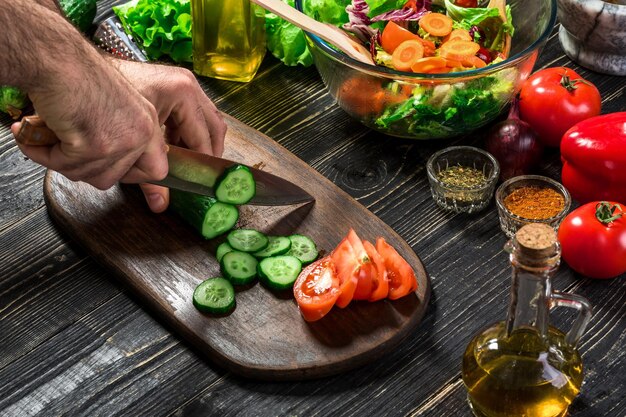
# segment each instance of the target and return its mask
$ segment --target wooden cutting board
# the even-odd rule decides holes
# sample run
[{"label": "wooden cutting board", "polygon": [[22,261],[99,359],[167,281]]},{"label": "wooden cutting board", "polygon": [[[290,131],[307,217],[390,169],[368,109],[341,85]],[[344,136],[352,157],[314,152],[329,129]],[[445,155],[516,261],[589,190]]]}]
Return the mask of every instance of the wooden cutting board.
[{"label": "wooden cutting board", "polygon": [[261,168],[300,185],[315,197],[316,203],[299,206],[275,207],[242,206],[238,227],[254,228],[273,235],[305,234],[314,239],[322,253],[329,253],[353,226],[361,238],[373,241],[381,235],[400,252],[415,270],[419,286],[415,293],[397,301],[353,302],[345,309],[335,308],[319,322],[307,323],[302,319],[291,293],[275,294],[258,283],[245,289],[237,289],[235,311],[226,317],[212,317],[198,312],[192,304],[192,293],[201,280],[220,275],[219,265],[214,256],[216,247],[224,238],[206,241],[173,213],[153,214],[148,210],[138,186],[117,186],[104,192],[83,183],[76,183],[51,170],[46,175],[44,194],[51,217],[90,253],[95,259],[114,272],[151,310],[219,366],[246,377],[272,380],[316,378],[346,371],[372,361],[392,349],[405,337],[426,337],[417,329],[427,306],[431,284],[421,261],[408,244],[388,226],[338,187],[270,138],[232,118],[227,116],[228,130],[224,157]]}]

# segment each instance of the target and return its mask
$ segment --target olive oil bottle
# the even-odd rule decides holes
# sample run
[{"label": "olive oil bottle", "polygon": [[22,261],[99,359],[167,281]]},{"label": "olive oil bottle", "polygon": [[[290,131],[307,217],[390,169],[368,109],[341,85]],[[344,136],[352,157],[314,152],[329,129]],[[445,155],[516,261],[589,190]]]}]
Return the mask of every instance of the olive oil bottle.
[{"label": "olive oil bottle", "polygon": [[266,51],[264,10],[248,0],[191,0],[191,10],[193,23],[192,30],[193,56],[193,70],[199,75],[235,81],[248,82],[254,77],[264,57]]},{"label": "olive oil bottle", "polygon": [[[491,326],[473,338],[467,347],[463,358],[462,377],[467,390],[471,408],[475,415],[481,417],[566,417],[568,407],[579,392],[583,379],[583,369],[581,357],[575,347],[591,317],[591,308],[584,298],[571,294],[552,292],[551,279],[560,261],[560,249],[553,228],[542,224],[531,224],[521,228],[507,245],[513,271],[511,297],[507,319]],[[549,311],[552,306],[573,307],[579,311],[577,319],[567,335],[548,324]]]}]

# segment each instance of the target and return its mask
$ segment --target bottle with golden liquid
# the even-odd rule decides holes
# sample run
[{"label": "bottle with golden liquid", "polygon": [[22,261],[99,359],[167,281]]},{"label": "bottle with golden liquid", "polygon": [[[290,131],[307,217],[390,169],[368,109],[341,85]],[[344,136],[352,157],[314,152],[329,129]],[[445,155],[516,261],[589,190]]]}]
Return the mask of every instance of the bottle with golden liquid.
[{"label": "bottle with golden liquid", "polygon": [[[576,346],[591,317],[591,308],[587,300],[579,296],[551,291],[551,278],[560,263],[560,249],[555,231],[549,226],[542,224],[530,224],[522,227],[505,247],[510,256],[512,267],[512,280],[511,297],[507,319],[491,326],[474,337],[466,348],[462,366],[462,378],[468,392],[468,398],[474,415],[481,417],[566,417],[568,407],[579,392],[583,378],[582,362]],[[551,308],[557,306],[570,307],[578,310],[578,317],[567,334],[549,325],[549,313]]]},{"label": "bottle with golden liquid", "polygon": [[266,49],[265,36],[265,10],[247,0],[191,0],[193,59],[193,70],[199,75],[234,81],[247,82],[253,79],[264,57]]}]

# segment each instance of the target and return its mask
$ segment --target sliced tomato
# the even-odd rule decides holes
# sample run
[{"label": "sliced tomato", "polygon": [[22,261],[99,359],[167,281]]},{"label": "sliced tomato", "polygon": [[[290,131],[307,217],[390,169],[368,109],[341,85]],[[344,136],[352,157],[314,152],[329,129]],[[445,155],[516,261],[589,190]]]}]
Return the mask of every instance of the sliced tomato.
[{"label": "sliced tomato", "polygon": [[306,321],[310,322],[318,320],[325,316],[332,308],[335,304],[340,294],[340,282],[336,272],[335,266],[330,256],[327,256],[316,261],[306,267],[299,275],[294,285],[294,296],[297,302],[301,314]]},{"label": "sliced tomato", "polygon": [[372,275],[372,291],[368,301],[375,301],[383,299],[388,296],[389,284],[387,273],[384,261],[382,257],[377,251],[374,245],[368,241],[362,241],[367,254],[374,266],[374,272]]},{"label": "sliced tomato", "polygon": [[350,229],[347,238],[352,246],[356,260],[355,270],[351,272],[357,276],[357,285],[352,299],[359,300],[368,300],[371,296],[373,285],[373,279],[376,272],[375,266],[370,259],[362,241],[353,229]]},{"label": "sliced tomato", "polygon": [[358,282],[358,277],[355,272],[357,268],[357,260],[355,252],[347,237],[345,237],[330,255],[336,268],[339,284],[340,293],[336,303],[338,307],[343,308],[347,306],[353,298]]},{"label": "sliced tomato", "polygon": [[388,298],[392,300],[400,298],[409,294],[417,289],[417,282],[414,271],[402,256],[390,245],[386,242],[384,238],[378,237],[376,244],[376,249],[384,260],[385,265],[389,281],[389,291]]}]

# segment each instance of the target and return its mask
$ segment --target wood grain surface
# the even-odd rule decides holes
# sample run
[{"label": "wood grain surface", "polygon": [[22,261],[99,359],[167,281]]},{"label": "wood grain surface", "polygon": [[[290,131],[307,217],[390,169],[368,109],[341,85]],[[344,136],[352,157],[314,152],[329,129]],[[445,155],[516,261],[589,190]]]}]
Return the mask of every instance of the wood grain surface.
[{"label": "wood grain surface", "polygon": [[301,318],[291,291],[276,294],[259,284],[237,290],[235,311],[224,317],[212,317],[198,312],[192,304],[192,295],[196,286],[206,278],[222,275],[214,253],[224,237],[206,241],[174,214],[155,215],[149,212],[137,187],[115,187],[103,192],[84,183],[72,182],[56,172],[49,171],[44,185],[44,194],[51,217],[92,255],[94,259],[116,273],[122,282],[184,337],[215,362],[243,376],[274,380],[315,378],[343,372],[372,361],[387,353],[410,333],[419,334],[417,327],[426,309],[430,292],[430,283],[420,259],[399,235],[346,193],[270,138],[228,116],[228,125],[226,158],[263,169],[303,187],[316,198],[315,203],[283,207],[241,206],[238,227],[257,229],[269,235],[303,234],[313,238],[322,254],[328,254],[353,227],[363,239],[372,241],[381,236],[397,249],[415,270],[419,286],[415,293],[396,301],[354,302],[344,309],[335,308],[319,322],[307,323]]},{"label": "wood grain surface", "polygon": [[[460,373],[461,356],[470,338],[481,328],[505,316],[509,294],[510,270],[494,204],[472,216],[439,211],[430,195],[424,165],[430,154],[454,143],[482,146],[486,128],[470,136],[442,142],[416,142],[394,139],[369,130],[345,114],[328,95],[316,68],[287,67],[268,54],[254,80],[246,85],[199,77],[200,84],[220,109],[275,140],[358,201],[396,231],[420,256],[431,278],[432,294],[419,329],[386,355],[359,368],[335,376],[300,382],[271,382],[246,379],[224,369],[190,344],[139,299],[50,220],[43,198],[44,168],[24,158],[9,131],[11,120],[0,113],[0,346],[0,416],[210,416],[229,417],[320,416],[373,417],[385,416],[470,417]],[[570,417],[626,417],[626,275],[612,280],[590,280],[575,273],[563,264],[554,279],[554,289],[582,294],[594,305],[594,316],[579,346],[585,375],[582,391],[570,407]],[[557,23],[534,68],[568,66],[596,85],[602,96],[602,113],[626,111],[626,77],[613,77],[589,71],[566,58],[559,44]],[[557,150],[548,150],[536,172],[559,180],[561,165]],[[551,323],[565,328],[572,322],[571,311],[555,311]],[[99,0],[99,18],[110,13],[111,0]]]}]

